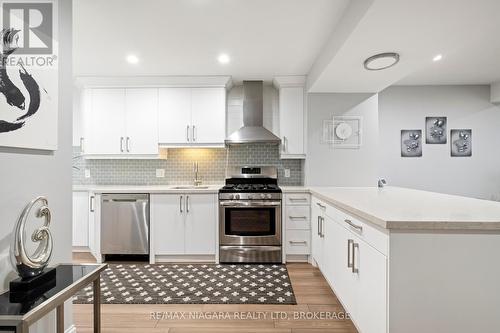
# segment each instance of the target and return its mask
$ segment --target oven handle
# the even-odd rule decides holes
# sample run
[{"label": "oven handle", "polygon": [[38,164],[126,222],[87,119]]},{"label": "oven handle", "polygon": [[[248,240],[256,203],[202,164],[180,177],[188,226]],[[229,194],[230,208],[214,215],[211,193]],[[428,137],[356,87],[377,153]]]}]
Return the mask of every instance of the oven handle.
[{"label": "oven handle", "polygon": [[281,206],[281,202],[279,201],[249,201],[251,202],[243,201],[221,201],[219,206],[228,207],[250,207],[248,206],[255,207],[267,207],[272,206],[276,207]]}]

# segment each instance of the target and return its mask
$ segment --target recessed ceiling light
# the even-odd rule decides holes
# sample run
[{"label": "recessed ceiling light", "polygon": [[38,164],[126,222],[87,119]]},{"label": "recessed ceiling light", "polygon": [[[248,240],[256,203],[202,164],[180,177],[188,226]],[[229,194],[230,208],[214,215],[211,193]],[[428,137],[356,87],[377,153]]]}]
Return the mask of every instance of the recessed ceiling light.
[{"label": "recessed ceiling light", "polygon": [[433,61],[435,62],[439,61],[443,58],[442,54],[437,54],[437,55],[433,57]]},{"label": "recessed ceiling light", "polygon": [[217,59],[219,63],[224,64],[226,64],[230,62],[230,58],[229,55],[222,53],[224,54],[220,54]]},{"label": "recessed ceiling light", "polygon": [[135,55],[133,54],[129,54],[131,55],[127,55],[126,59],[128,63],[133,64],[137,64],[139,62],[139,58]]},{"label": "recessed ceiling light", "polygon": [[364,61],[364,65],[365,69],[373,71],[381,70],[386,69],[395,65],[399,62],[400,57],[398,53],[390,52],[385,52],[387,53],[382,53],[374,55],[368,58]]}]

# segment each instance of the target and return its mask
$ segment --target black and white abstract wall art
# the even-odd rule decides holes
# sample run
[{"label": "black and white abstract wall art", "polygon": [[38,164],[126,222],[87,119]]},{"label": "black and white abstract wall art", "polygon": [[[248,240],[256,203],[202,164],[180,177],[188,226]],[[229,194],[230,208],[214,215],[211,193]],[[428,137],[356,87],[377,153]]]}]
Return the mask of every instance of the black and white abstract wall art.
[{"label": "black and white abstract wall art", "polygon": [[447,124],[447,117],[426,117],[425,125],[426,133],[426,144],[447,144],[447,132],[446,128]]},{"label": "black and white abstract wall art", "polygon": [[472,156],[472,129],[452,129],[450,132],[451,154],[452,157],[468,157]]},{"label": "black and white abstract wall art", "polygon": [[[9,147],[48,150],[57,150],[58,118],[58,61],[57,54],[58,46],[57,15],[54,14],[57,3],[49,1],[39,2],[0,2],[3,20],[0,29],[0,147]],[[26,32],[24,28],[33,26],[32,22],[24,22],[31,19],[33,15],[42,18],[42,23]]]},{"label": "black and white abstract wall art", "polygon": [[422,157],[422,130],[401,130],[401,157]]}]

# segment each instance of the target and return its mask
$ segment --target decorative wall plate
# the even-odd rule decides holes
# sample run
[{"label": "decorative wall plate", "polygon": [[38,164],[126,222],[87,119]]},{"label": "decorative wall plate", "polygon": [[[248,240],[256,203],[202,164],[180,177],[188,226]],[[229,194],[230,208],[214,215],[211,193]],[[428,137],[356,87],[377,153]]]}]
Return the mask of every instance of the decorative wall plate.
[{"label": "decorative wall plate", "polygon": [[362,144],[362,117],[358,116],[336,116],[329,120],[323,120],[323,142],[330,144],[335,148],[358,149]]}]

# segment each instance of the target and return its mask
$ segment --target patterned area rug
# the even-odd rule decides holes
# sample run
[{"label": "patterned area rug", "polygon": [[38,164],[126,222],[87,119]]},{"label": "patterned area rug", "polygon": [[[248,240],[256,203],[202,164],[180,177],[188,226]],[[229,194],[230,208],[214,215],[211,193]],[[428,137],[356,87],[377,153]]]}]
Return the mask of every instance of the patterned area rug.
[{"label": "patterned area rug", "polygon": [[[295,298],[287,270],[285,265],[226,265],[204,264],[109,264],[108,268],[101,275],[102,304],[296,304]],[[72,303],[79,304],[89,304],[93,302],[91,284],[75,296]]]}]

